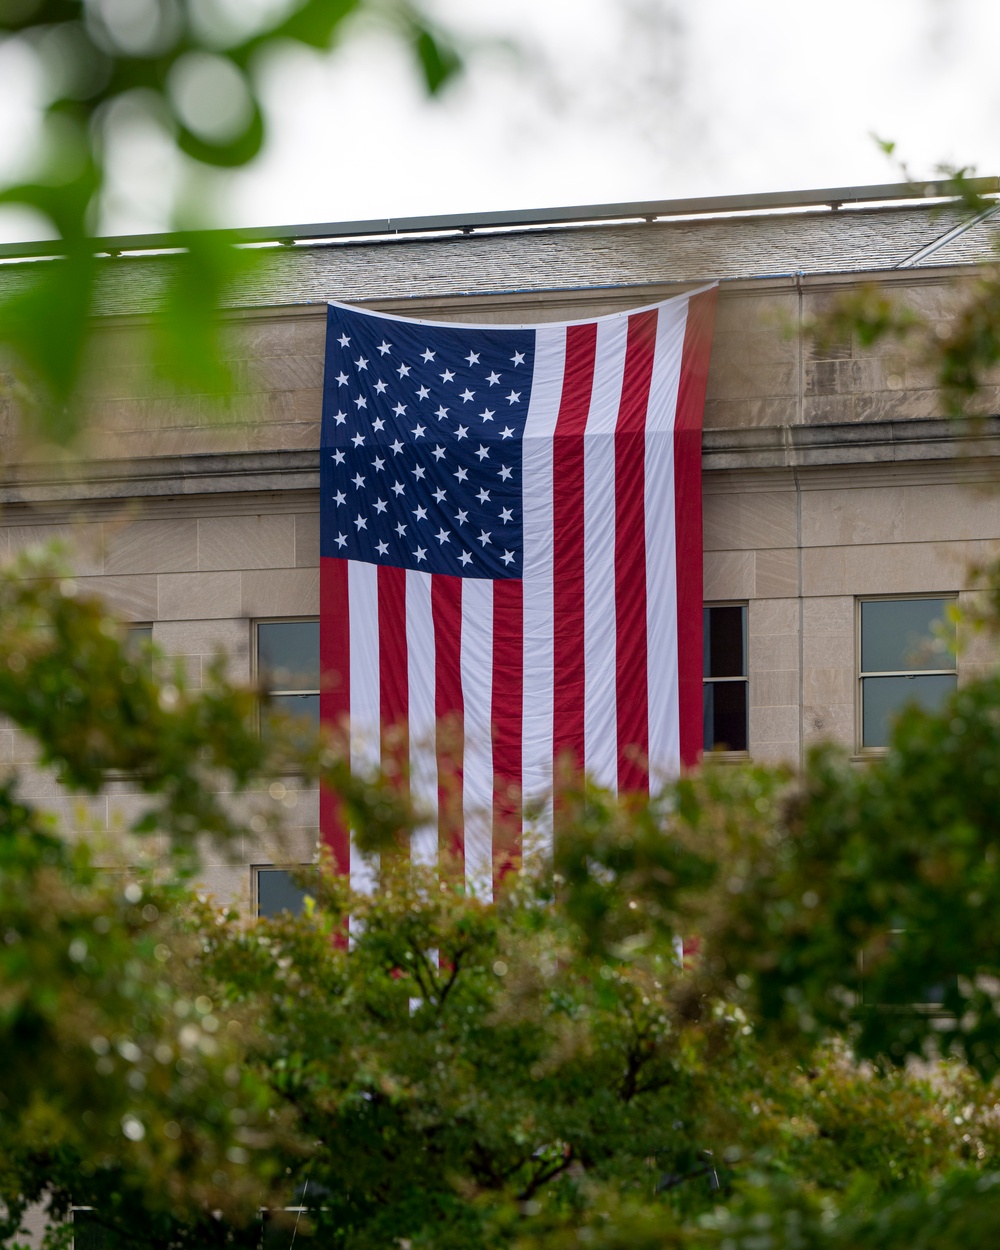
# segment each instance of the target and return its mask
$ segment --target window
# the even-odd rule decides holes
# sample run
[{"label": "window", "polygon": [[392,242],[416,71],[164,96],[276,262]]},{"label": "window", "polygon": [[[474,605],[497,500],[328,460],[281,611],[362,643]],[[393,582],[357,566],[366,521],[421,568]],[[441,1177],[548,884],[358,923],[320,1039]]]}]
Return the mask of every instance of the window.
[{"label": "window", "polygon": [[704,610],[704,750],[744,752],[748,749],[747,605],[742,604],[707,605]]},{"label": "window", "polygon": [[306,892],[294,879],[290,868],[260,867],[254,870],[256,890],[256,912],[259,917],[274,917],[286,911],[296,916],[302,912]]},{"label": "window", "polygon": [[121,635],[122,648],[128,660],[137,668],[141,668],[148,677],[153,675],[152,658],[148,650],[153,641],[153,626],[149,624],[130,624],[122,626]]},{"label": "window", "polygon": [[928,709],[937,708],[957,686],[956,662],[953,647],[954,627],[947,619],[947,610],[954,596],[938,596],[921,598],[867,599],[859,601],[858,625],[860,747],[865,750],[883,749],[887,746],[894,716],[907,704],[915,703]]},{"label": "window", "polygon": [[313,620],[260,621],[256,627],[256,655],[258,680],[262,689],[270,694],[270,706],[277,711],[305,718],[318,726],[320,671],[319,648],[319,621]]}]

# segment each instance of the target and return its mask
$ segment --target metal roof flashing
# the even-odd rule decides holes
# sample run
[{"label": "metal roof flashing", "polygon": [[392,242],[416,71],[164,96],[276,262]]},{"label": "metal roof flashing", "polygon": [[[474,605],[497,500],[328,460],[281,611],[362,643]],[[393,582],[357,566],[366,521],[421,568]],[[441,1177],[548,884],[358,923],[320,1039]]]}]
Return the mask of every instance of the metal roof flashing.
[{"label": "metal roof flashing", "polygon": [[[624,203],[381,219],[334,223],[317,223],[217,231],[240,246],[287,248],[396,240],[415,236],[453,238],[476,234],[578,227],[661,223],[681,219],[692,221],[841,211],[847,209],[914,207],[917,200],[930,207],[960,202],[960,193],[980,197],[1000,195],[1000,177],[965,179],[960,186],[947,182],[902,183]],[[92,241],[93,254],[115,257],[132,254],[152,254],[183,250],[182,236],[174,233],[98,237]],[[0,260],[15,261],[58,257],[65,254],[63,240],[47,240],[0,244]]]}]

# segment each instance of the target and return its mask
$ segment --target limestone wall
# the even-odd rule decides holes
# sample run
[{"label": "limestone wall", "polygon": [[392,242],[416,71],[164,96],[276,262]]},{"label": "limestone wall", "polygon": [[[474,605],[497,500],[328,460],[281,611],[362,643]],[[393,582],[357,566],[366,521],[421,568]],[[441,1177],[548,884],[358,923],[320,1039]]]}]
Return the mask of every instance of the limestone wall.
[{"label": "limestone wall", "polygon": [[[824,735],[856,747],[856,604],[858,595],[965,592],[968,565],[1000,553],[1000,465],[991,435],[962,440],[941,418],[940,401],[925,366],[894,343],[863,351],[854,343],[840,343],[823,356],[798,335],[798,327],[849,279],[782,279],[729,283],[721,292],[706,411],[705,472],[706,600],[746,602],[749,609],[750,749],[757,759],[797,758],[809,743]],[[8,429],[0,527],[0,559],[31,542],[57,536],[72,540],[81,588],[104,596],[126,620],[152,624],[154,640],[199,683],[204,662],[221,647],[238,678],[251,677],[253,621],[318,614],[318,448],[325,309],[308,305],[232,314],[224,334],[238,390],[220,409],[214,400],[165,395],[139,366],[145,329],[140,321],[110,320],[89,387],[87,463],[35,459],[25,438]],[[652,301],[676,289],[650,289],[407,302],[380,308],[454,320],[525,321],[583,317]],[[207,862],[204,882],[218,894],[249,901],[251,864],[309,860],[317,826],[317,797],[290,784],[284,803],[291,839],[284,847],[246,841],[233,864]],[[29,768],[27,791],[76,820],[113,832],[138,801],[124,780],[107,795],[79,805]],[[943,321],[958,297],[945,271],[885,276],[892,291]],[[0,761],[22,762],[31,754],[19,734],[0,731]],[[982,672],[991,655],[980,641],[960,658],[960,677]],[[983,396],[988,411],[1000,410],[1000,395]]]}]

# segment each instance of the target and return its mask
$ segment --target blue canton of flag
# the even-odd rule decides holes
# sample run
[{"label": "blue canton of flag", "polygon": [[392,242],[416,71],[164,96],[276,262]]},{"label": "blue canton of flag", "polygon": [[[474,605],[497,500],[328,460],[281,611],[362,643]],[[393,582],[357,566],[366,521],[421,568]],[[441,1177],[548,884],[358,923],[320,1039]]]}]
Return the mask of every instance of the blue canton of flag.
[{"label": "blue canton of flag", "polygon": [[535,344],[534,329],[464,327],[378,319],[335,304],[329,314],[322,436],[322,555],[432,573],[487,579],[521,578],[523,569],[522,443],[531,394]]}]

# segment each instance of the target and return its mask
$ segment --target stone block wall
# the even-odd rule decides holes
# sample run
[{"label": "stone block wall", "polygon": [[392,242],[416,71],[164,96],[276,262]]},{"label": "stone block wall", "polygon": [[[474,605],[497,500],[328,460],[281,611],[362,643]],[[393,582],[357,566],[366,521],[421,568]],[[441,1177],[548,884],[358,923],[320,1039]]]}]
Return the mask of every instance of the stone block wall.
[{"label": "stone block wall", "polygon": [[[760,760],[798,760],[810,743],[827,736],[856,747],[856,604],[860,595],[957,593],[967,598],[968,566],[1000,554],[1000,457],[997,446],[967,443],[943,421],[933,379],[912,353],[893,343],[863,350],[854,342],[819,351],[799,335],[800,326],[853,278],[733,282],[721,291],[705,415],[705,600],[748,604],[751,754]],[[318,614],[318,448],[325,313],[321,305],[234,312],[224,335],[238,389],[227,402],[165,395],[141,367],[144,327],[122,319],[109,322],[89,388],[89,427],[85,464],[32,463],[31,447],[5,426],[6,479],[0,486],[0,560],[31,543],[56,537],[71,541],[81,590],[101,594],[126,621],[152,624],[155,642],[199,685],[206,662],[221,648],[236,678],[252,679],[252,624],[260,619]],[[507,322],[579,318],[644,304],[675,292],[666,287],[410,301],[387,309],[434,318]],[[231,863],[219,855],[205,858],[204,884],[219,896],[249,903],[252,865],[309,860],[318,830],[317,795],[288,783],[284,796],[251,796],[246,803],[279,804],[289,830],[284,845],[248,837]],[[112,836],[141,801],[123,780],[97,799],[79,803],[30,766],[30,748],[16,732],[0,730],[0,763],[25,763],[28,795]],[[935,321],[945,322],[959,297],[947,272],[883,277],[894,295],[911,301]],[[960,681],[986,671],[993,664],[992,644],[976,636],[959,658]]]}]

